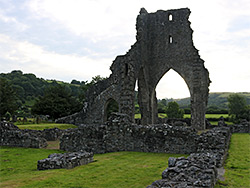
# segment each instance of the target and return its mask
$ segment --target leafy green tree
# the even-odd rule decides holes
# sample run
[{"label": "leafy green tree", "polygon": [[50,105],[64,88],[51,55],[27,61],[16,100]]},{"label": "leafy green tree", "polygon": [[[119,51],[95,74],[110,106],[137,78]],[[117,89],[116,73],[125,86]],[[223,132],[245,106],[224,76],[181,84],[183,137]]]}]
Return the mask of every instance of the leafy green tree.
[{"label": "leafy green tree", "polygon": [[77,98],[73,96],[72,97],[70,88],[65,86],[66,85],[57,84],[57,85],[47,88],[44,93],[44,96],[40,97],[39,98],[35,103],[32,108],[32,113],[38,115],[49,115],[52,119],[56,119],[65,116],[72,114],[76,112],[80,111],[81,107],[82,107],[80,102],[76,99]]},{"label": "leafy green tree", "polygon": [[0,78],[0,118],[4,116],[7,112],[13,115],[15,111],[18,108],[17,103],[17,99],[16,94],[11,84],[8,80],[4,78]]},{"label": "leafy green tree", "polygon": [[81,85],[81,82],[74,79],[70,82],[72,83],[70,84]]},{"label": "leafy green tree", "polygon": [[166,107],[163,103],[159,102],[158,101],[157,107],[158,113],[165,113],[165,109]]},{"label": "leafy green tree", "polygon": [[249,119],[249,107],[247,106],[245,97],[242,96],[238,94],[233,94],[228,96],[228,102],[229,114],[231,118],[234,122],[238,122],[241,119]]},{"label": "leafy green tree", "polygon": [[184,114],[184,112],[181,108],[180,110],[178,103],[174,101],[170,102],[167,104],[166,110],[165,110],[168,117],[169,118],[183,118]]},{"label": "leafy green tree", "polygon": [[102,77],[99,75],[98,75],[94,77],[92,77],[91,83],[90,81],[89,85],[92,85],[100,81],[107,79],[106,77]]}]

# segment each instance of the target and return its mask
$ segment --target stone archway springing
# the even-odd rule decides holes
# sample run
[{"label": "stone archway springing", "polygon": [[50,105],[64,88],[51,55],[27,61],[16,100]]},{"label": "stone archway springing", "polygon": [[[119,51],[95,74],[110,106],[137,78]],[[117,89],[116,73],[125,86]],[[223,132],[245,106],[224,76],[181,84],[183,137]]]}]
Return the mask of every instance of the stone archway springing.
[{"label": "stone archway springing", "polygon": [[112,112],[119,112],[119,105],[117,101],[112,98],[111,98],[107,100],[104,108],[104,118],[103,122],[106,122],[110,116]]}]

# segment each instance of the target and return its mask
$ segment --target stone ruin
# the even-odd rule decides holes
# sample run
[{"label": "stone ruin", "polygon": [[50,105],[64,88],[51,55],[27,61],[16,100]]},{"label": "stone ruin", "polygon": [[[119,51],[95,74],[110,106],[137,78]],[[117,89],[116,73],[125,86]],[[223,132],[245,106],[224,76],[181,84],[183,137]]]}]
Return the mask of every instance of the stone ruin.
[{"label": "stone ruin", "polygon": [[214,187],[215,184],[219,177],[218,170],[223,167],[226,158],[231,136],[230,128],[226,127],[218,127],[201,134],[196,140],[198,145],[195,153],[191,153],[187,158],[182,157],[176,158],[169,158],[168,164],[168,168],[162,172],[162,179],[154,182],[146,188],[170,187],[177,188],[189,188]]},{"label": "stone ruin", "polygon": [[47,142],[46,139],[36,134],[32,134],[33,131],[23,130],[20,129],[16,126],[10,123],[6,122],[0,122],[0,146],[10,146],[17,147],[36,148],[43,148],[47,146]]},{"label": "stone ruin", "polygon": [[77,166],[88,164],[88,163],[93,162],[93,153],[90,153],[81,151],[79,152],[68,153],[60,154],[56,154],[58,153],[51,154],[46,158],[38,161],[37,164],[37,169],[40,170],[58,169],[65,168],[69,169],[73,168]]},{"label": "stone ruin", "polygon": [[[149,188],[164,187],[174,187],[178,188],[183,187],[214,187],[215,184],[219,176],[217,171],[224,166],[223,165],[226,159],[232,131],[237,130],[232,126],[218,126],[199,135],[194,128],[186,126],[173,126],[166,124],[144,125],[139,125],[129,122],[129,117],[125,114],[113,113],[110,117],[107,123],[98,126],[94,125],[80,125],[78,128],[69,130],[62,136],[60,144],[60,149],[73,152],[80,151],[79,150],[96,153],[101,153],[125,151],[150,152],[171,153],[176,153],[189,154],[189,157],[173,158],[169,159],[169,167],[162,173],[162,179],[154,182]],[[242,125],[238,131],[249,131],[250,123]]]},{"label": "stone ruin", "polygon": [[19,129],[19,128],[11,123],[5,121],[1,121],[0,124],[0,146],[11,146],[16,147],[37,148],[44,148],[48,146],[47,141],[52,141],[59,140],[62,136],[65,131],[57,128],[40,130]]},{"label": "stone ruin", "polygon": [[83,109],[78,113],[56,120],[62,123],[71,123],[76,125],[85,124],[102,124],[107,121],[108,117],[107,112],[107,107],[111,101],[117,101],[119,108],[119,112],[128,115],[131,122],[134,122],[134,94],[136,82],[138,81],[138,102],[140,107],[141,121],[143,125],[158,123],[157,101],[155,89],[158,83],[165,74],[171,69],[177,72],[184,80],[189,88],[191,99],[191,126],[199,131],[205,129],[205,115],[210,83],[209,74],[207,70],[204,66],[204,62],[200,57],[197,49],[194,47],[192,37],[193,30],[191,29],[189,20],[190,10],[187,8],[166,11],[160,10],[154,13],[148,13],[143,7],[137,17],[136,28],[137,32],[136,41],[125,55],[117,56],[110,68],[112,72],[108,79],[99,82],[88,89],[86,96],[86,101]]},{"label": "stone ruin", "polygon": [[[226,157],[231,135],[234,132],[250,132],[250,122],[244,122],[240,125],[226,125],[222,119],[217,127],[207,124],[212,129],[198,136],[196,131],[205,129],[206,125],[205,115],[210,81],[208,72],[192,41],[192,31],[188,19],[190,12],[188,8],[164,11],[160,10],[155,13],[149,13],[142,8],[138,17],[136,27],[137,31],[136,42],[125,55],[117,57],[111,66],[112,73],[108,79],[99,82],[89,88],[87,92],[84,108],[78,113],[56,120],[60,122],[65,122],[79,125],[78,128],[66,130],[62,132],[54,131],[57,136],[49,135],[50,139],[56,137],[61,139],[60,149],[77,153],[69,154],[53,154],[46,159],[38,161],[38,169],[59,168],[70,168],[83,163],[79,150],[91,155],[87,162],[92,161],[91,154],[96,153],[101,153],[123,151],[130,151],[176,153],[191,154],[186,158],[170,158],[168,167],[162,174],[162,179],[152,183],[148,188],[165,187],[214,187],[218,177],[218,169],[222,167]],[[157,112],[157,102],[155,89],[159,81],[170,69],[175,70],[186,81],[191,97],[191,122],[185,120],[177,123],[173,120],[173,125],[158,121]],[[33,147],[33,144],[18,145],[18,142],[22,143],[35,142],[34,135],[42,135],[49,131],[31,131],[19,130],[14,127],[10,128],[1,124],[1,145],[28,147]],[[134,124],[134,89],[138,80],[138,94],[141,116],[141,125]],[[107,107],[112,100],[117,101],[119,108],[119,113],[113,113],[108,120]],[[36,146],[43,146],[44,141],[37,141]],[[25,141],[30,137],[32,141]],[[185,124],[190,126],[180,126]]]}]

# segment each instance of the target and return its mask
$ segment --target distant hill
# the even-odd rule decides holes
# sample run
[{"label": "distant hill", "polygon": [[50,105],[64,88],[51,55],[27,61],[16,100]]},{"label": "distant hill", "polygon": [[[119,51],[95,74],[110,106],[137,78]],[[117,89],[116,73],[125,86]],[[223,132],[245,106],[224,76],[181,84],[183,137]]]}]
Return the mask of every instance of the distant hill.
[{"label": "distant hill", "polygon": [[[227,109],[227,97],[232,94],[236,94],[236,93],[230,92],[211,92],[213,93],[209,93],[208,106],[217,106],[219,108],[223,109]],[[184,108],[189,106],[190,104],[190,97],[186,98],[180,99],[174,99],[179,105],[180,107]],[[239,92],[238,94],[243,96],[246,97],[247,103],[249,106],[250,104],[250,92]]]},{"label": "distant hill", "polygon": [[[10,73],[0,73],[0,78],[4,78],[10,81],[18,96],[19,101],[20,105],[25,105],[23,106],[31,107],[34,103],[36,99],[44,94],[44,90],[48,87],[52,85],[61,84],[66,85],[73,96],[78,97],[80,101],[83,99],[84,95],[82,95],[83,89],[84,88],[86,89],[90,85],[95,83],[101,79],[106,79],[99,76],[93,77],[91,82],[89,83],[86,81],[82,81],[72,80],[70,84],[65,82],[54,80],[48,80],[41,78],[37,78],[34,74],[28,73],[30,74],[25,74],[19,70],[15,70]],[[221,109],[227,109],[227,97],[231,94],[235,94],[231,92],[213,92],[209,94],[208,107],[212,108]],[[158,100],[158,107],[162,107],[166,106],[168,102],[173,101],[173,100],[177,102],[181,108],[190,108],[190,98],[183,98],[181,99],[170,99]],[[244,92],[240,93],[236,93],[246,97],[247,103],[250,106],[250,92]],[[136,92],[135,98],[135,102],[137,106],[137,112],[139,109],[137,101],[138,101],[137,96],[137,92]],[[159,106],[159,102],[163,102],[162,105]]]},{"label": "distant hill", "polygon": [[19,70],[15,70],[10,73],[2,73],[0,74],[0,78],[4,78],[8,80],[12,85],[17,94],[17,95],[19,99],[23,103],[28,102],[26,101],[31,101],[44,94],[44,90],[50,86],[56,85],[57,84],[61,84],[65,85],[70,88],[70,92],[71,92],[73,96],[78,96],[80,91],[80,87],[81,85],[85,85],[85,82],[82,82],[74,80],[73,79],[71,83],[61,82],[63,81],[50,80],[46,80],[42,78],[37,78],[36,75],[35,75],[31,73],[25,74],[21,71]]}]

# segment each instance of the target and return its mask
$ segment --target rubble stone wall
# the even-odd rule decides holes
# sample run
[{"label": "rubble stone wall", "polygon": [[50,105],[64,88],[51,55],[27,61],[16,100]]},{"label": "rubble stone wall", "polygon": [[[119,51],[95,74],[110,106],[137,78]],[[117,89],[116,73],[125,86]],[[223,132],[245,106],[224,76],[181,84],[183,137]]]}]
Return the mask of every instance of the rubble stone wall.
[{"label": "rubble stone wall", "polygon": [[73,168],[77,166],[88,164],[88,163],[93,162],[93,153],[83,152],[80,151],[80,152],[67,153],[61,154],[54,153],[49,155],[48,158],[43,159],[38,161],[37,164],[37,169],[39,170],[43,170],[56,169],[65,168],[69,169]]},{"label": "rubble stone wall", "polygon": [[98,126],[94,125],[82,125],[75,129],[70,130],[64,133],[61,139],[60,145],[60,149],[68,151],[78,151],[80,150],[97,153],[102,153],[122,151],[130,151],[151,152],[174,153],[184,153],[189,154],[196,151],[197,147],[195,142],[196,136],[196,132],[193,128],[189,127],[179,126],[171,126],[166,124],[152,125],[138,125],[127,122],[127,115],[119,115],[117,116],[113,116],[113,119],[106,124]]},{"label": "rubble stone wall", "polygon": [[60,139],[65,131],[67,130],[62,130],[57,128],[40,130],[19,129],[19,128],[11,123],[5,122],[0,122],[0,145],[3,146],[9,146],[33,148],[42,148],[47,146],[47,141],[54,141]]},{"label": "rubble stone wall", "polygon": [[192,153],[186,158],[182,157],[176,158],[169,158],[168,164],[168,168],[162,172],[162,179],[154,182],[146,188],[171,187],[177,187],[175,188],[184,187],[208,187],[213,188],[218,178],[218,174],[217,169],[223,166],[226,158],[230,140],[231,135],[230,128],[221,127],[219,128],[215,128],[207,132],[202,134],[197,137],[196,142],[198,145],[196,153]]},{"label": "rubble stone wall", "polygon": [[35,135],[27,131],[21,130],[16,126],[10,123],[4,122],[0,122],[0,145],[3,146],[25,147],[28,148],[43,148],[47,146],[47,143],[45,139],[37,134]]}]

